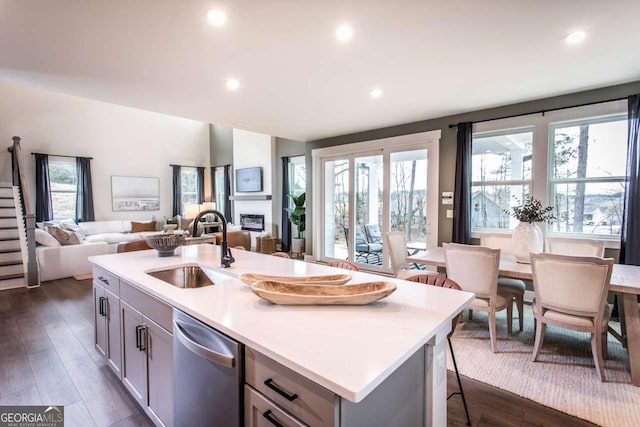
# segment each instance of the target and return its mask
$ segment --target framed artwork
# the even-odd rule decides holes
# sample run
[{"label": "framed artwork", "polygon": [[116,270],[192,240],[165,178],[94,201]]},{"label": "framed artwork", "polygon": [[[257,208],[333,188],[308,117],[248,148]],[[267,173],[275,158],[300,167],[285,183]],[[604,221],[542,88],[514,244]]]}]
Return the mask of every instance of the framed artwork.
[{"label": "framed artwork", "polygon": [[160,210],[159,189],[159,178],[147,177],[111,176],[112,198],[112,211],[156,211]]}]

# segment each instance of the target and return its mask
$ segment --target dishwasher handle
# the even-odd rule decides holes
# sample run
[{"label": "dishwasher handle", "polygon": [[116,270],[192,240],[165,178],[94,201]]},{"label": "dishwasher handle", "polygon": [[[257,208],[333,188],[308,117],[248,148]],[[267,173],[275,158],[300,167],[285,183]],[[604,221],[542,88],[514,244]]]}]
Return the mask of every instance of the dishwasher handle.
[{"label": "dishwasher handle", "polygon": [[198,355],[212,362],[226,367],[233,368],[235,359],[233,356],[226,355],[205,347],[194,341],[188,336],[184,328],[180,322],[174,320],[174,329],[175,335],[183,346]]}]

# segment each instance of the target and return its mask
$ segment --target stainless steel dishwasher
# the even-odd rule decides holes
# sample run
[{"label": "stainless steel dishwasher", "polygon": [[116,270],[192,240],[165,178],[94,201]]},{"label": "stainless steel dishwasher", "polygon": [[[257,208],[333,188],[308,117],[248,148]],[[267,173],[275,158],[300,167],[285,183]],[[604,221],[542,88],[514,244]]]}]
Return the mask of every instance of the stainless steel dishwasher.
[{"label": "stainless steel dishwasher", "polygon": [[243,345],[235,341],[196,319],[178,310],[173,310],[174,332],[173,353],[174,369],[174,406],[175,426],[216,426],[227,427],[240,426],[242,422],[242,385]]}]

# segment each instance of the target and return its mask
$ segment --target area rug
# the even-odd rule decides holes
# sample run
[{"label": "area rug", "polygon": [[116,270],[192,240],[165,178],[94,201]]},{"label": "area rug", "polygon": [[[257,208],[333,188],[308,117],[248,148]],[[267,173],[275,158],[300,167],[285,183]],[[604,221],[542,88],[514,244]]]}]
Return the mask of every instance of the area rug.
[{"label": "area rug", "polygon": [[[547,327],[544,344],[537,362],[531,362],[534,340],[532,308],[526,304],[524,316],[524,332],[517,332],[517,320],[514,319],[514,335],[507,335],[505,311],[498,314],[498,353],[492,353],[490,345],[486,313],[475,312],[473,321],[466,320],[458,326],[452,340],[457,362],[461,374],[510,392],[541,404],[599,425],[615,427],[640,425],[640,387],[632,386],[628,365],[628,354],[626,349],[609,334],[609,357],[605,362],[605,383],[600,382],[596,374],[588,334],[551,327]],[[449,370],[453,368],[449,357]]]}]

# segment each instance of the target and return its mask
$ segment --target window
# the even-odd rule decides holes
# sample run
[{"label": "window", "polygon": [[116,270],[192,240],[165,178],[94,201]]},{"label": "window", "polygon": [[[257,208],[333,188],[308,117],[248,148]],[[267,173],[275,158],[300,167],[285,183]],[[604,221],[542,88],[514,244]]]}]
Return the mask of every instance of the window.
[{"label": "window", "polygon": [[504,212],[530,194],[555,209],[556,220],[550,224],[539,224],[546,228],[546,235],[571,235],[617,241],[620,233],[626,177],[626,148],[627,136],[626,101],[617,101],[595,105],[476,124],[472,142],[472,161],[471,204],[472,232],[480,232],[485,229],[508,230],[515,227],[518,221]]},{"label": "window", "polygon": [[216,167],[214,171],[214,187],[215,189],[214,200],[216,204],[216,210],[224,214],[225,210],[225,202],[226,204],[225,195],[225,180],[224,167]]},{"label": "window", "polygon": [[185,205],[198,203],[198,188],[197,169],[193,167],[182,167],[180,173],[181,183],[182,205],[182,212],[185,213]]},{"label": "window", "polygon": [[76,212],[77,186],[77,182],[76,159],[50,156],[49,159],[49,171],[51,191],[51,200],[53,211],[54,220],[70,219],[74,219]]},{"label": "window", "polygon": [[549,184],[551,195],[550,199],[555,207],[557,220],[551,225],[551,231],[562,233],[574,233],[604,235],[620,235],[625,187],[627,123],[625,117],[616,116],[608,118],[559,123],[551,125],[551,164],[552,168]]},{"label": "window", "polygon": [[532,155],[533,133],[531,129],[514,131],[505,131],[473,135],[472,148],[472,169],[471,214],[472,228],[485,229],[507,229],[514,228],[517,223],[506,211],[515,203],[528,195],[532,177]]},{"label": "window", "polygon": [[292,194],[298,195],[306,191],[306,169],[305,156],[297,156],[295,157],[291,157],[289,163],[289,187]]}]

